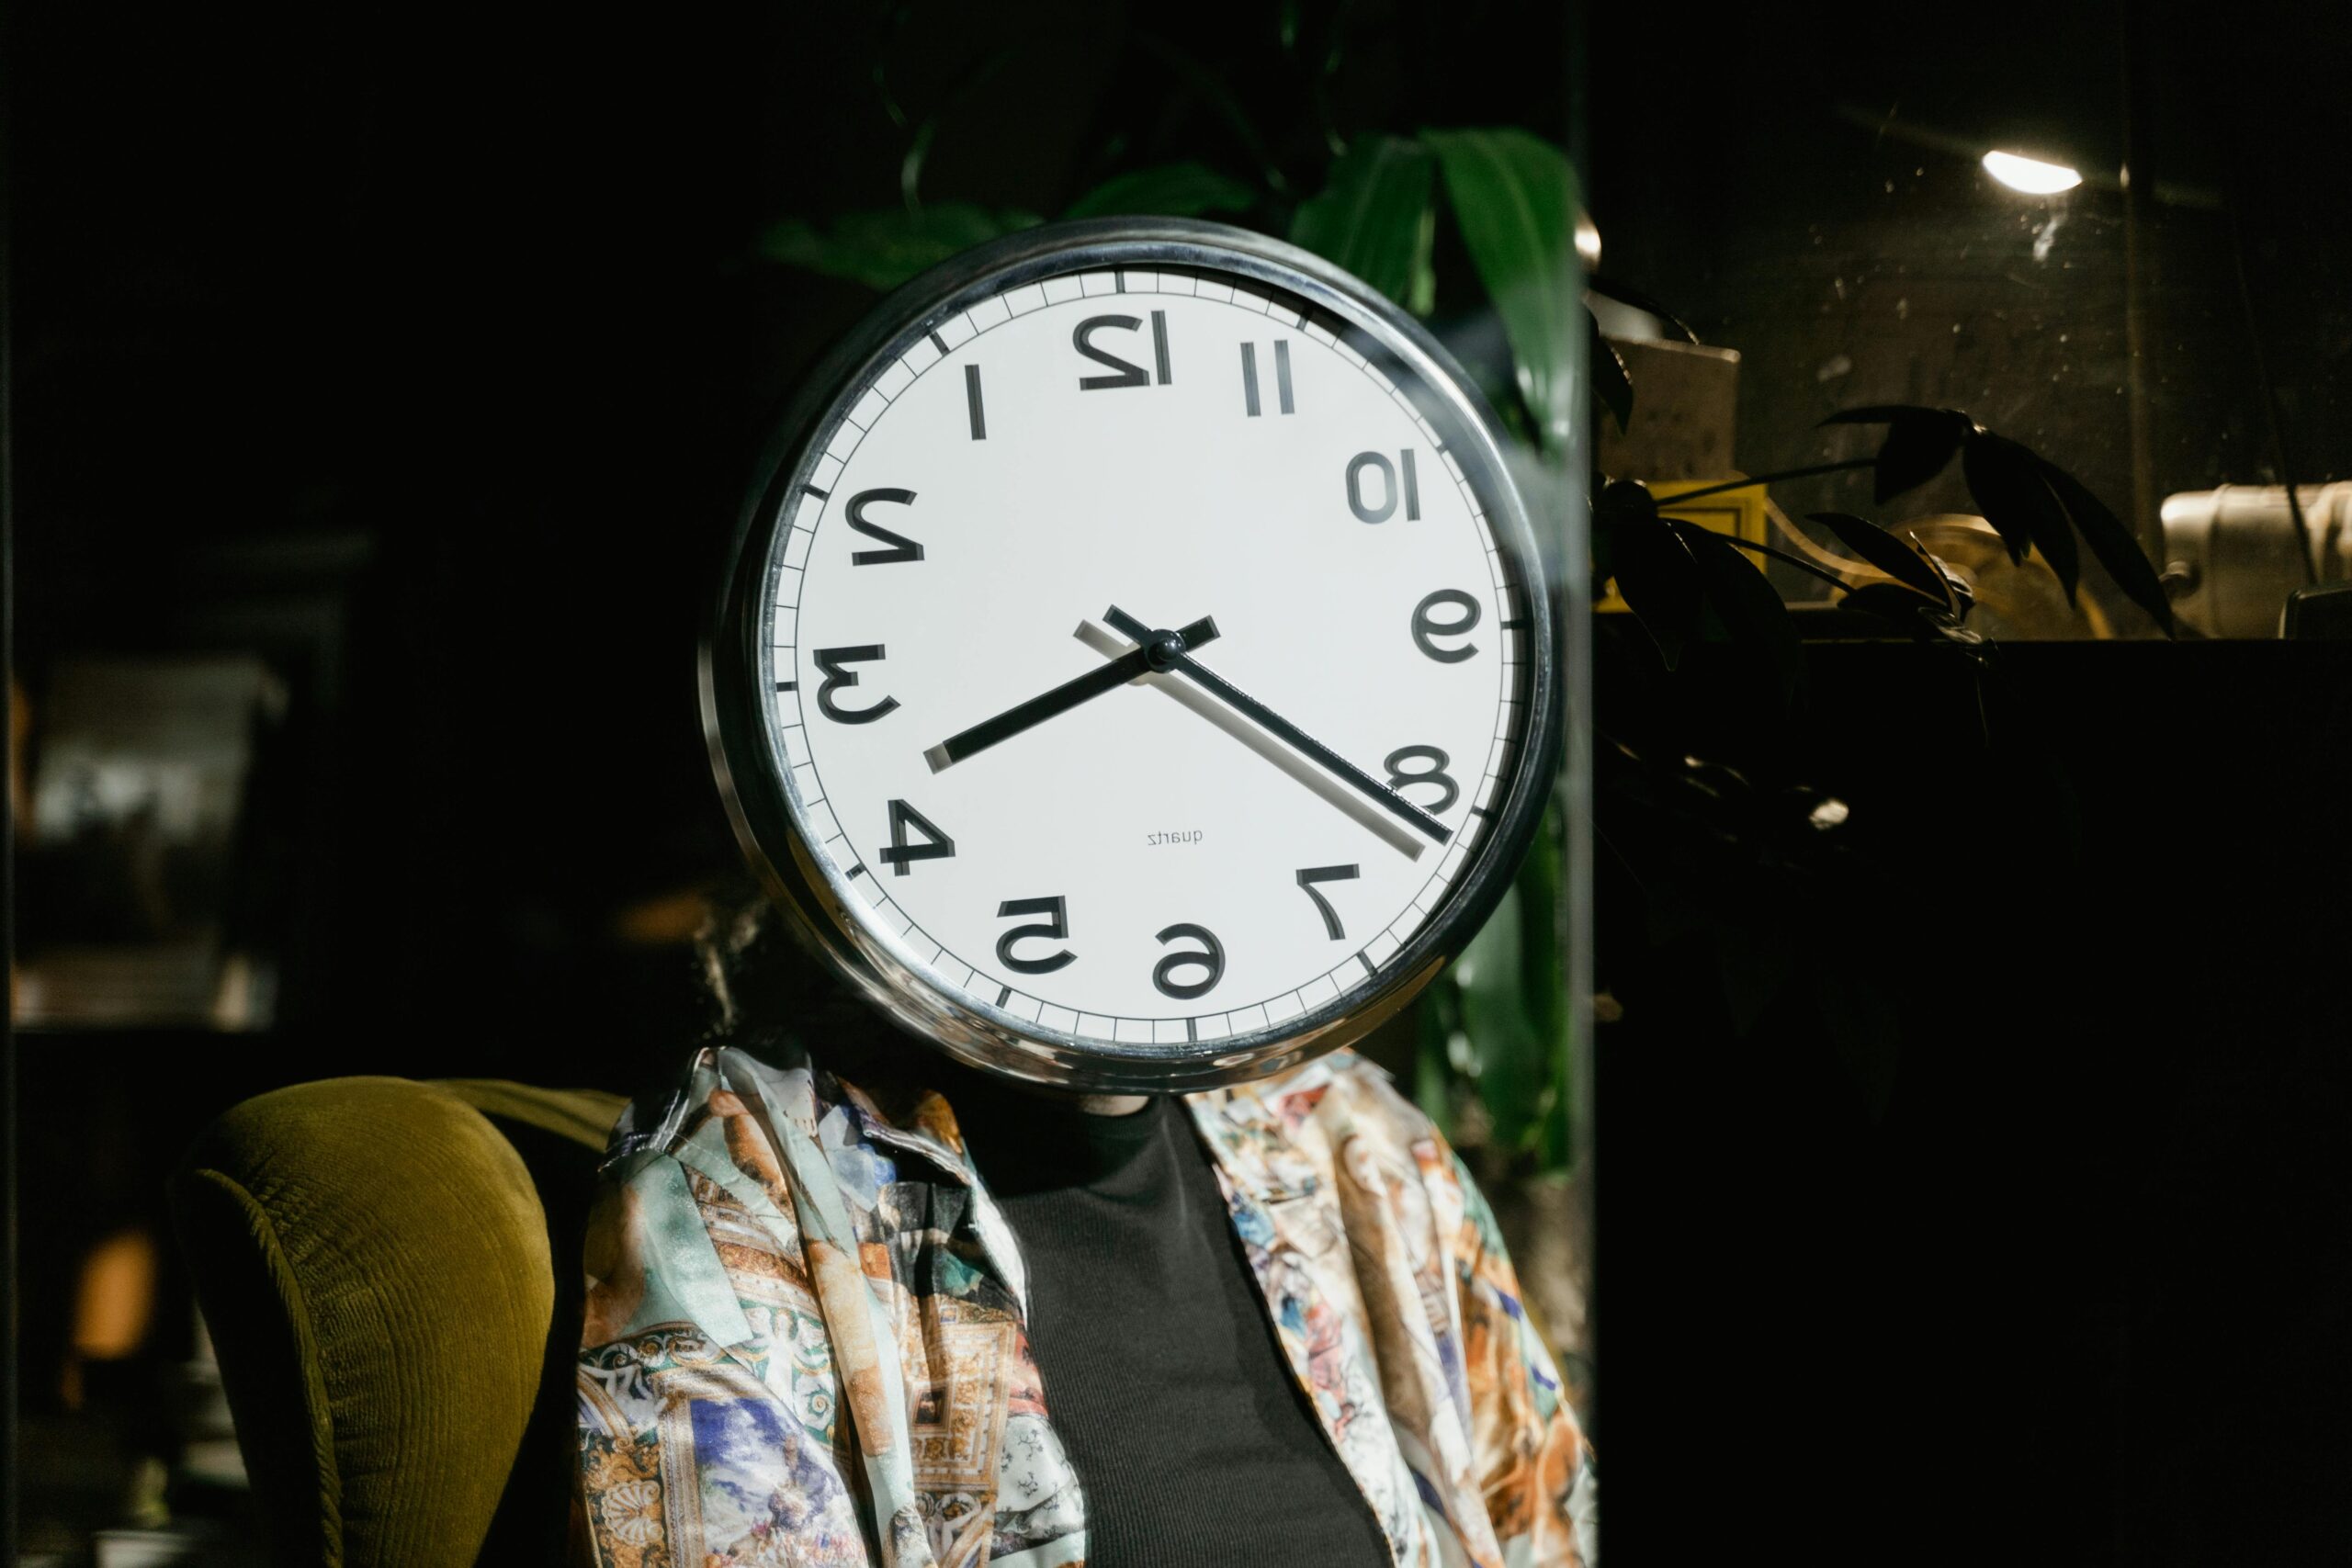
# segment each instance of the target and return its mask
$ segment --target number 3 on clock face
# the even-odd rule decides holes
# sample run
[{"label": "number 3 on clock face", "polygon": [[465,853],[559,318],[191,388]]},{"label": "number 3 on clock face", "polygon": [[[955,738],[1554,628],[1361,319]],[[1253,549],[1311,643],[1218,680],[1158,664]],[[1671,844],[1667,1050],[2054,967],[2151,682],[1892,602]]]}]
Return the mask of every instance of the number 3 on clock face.
[{"label": "number 3 on clock face", "polygon": [[1175,1088],[1228,1079],[1360,1033],[1468,939],[1508,878],[1548,790],[1555,653],[1527,517],[1476,394],[1414,326],[1344,276],[1272,242],[1208,225],[1166,222],[1042,230],[956,265],[865,330],[820,380],[745,527],[707,671],[729,802],[771,883],[870,994],[960,1055],[1077,1085]]}]

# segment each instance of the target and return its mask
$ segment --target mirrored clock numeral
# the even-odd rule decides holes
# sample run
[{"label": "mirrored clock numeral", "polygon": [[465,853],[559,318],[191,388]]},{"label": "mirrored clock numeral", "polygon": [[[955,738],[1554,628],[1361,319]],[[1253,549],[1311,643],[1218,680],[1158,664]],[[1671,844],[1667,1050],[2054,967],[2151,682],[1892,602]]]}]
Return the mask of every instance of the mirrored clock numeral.
[{"label": "mirrored clock numeral", "polygon": [[[1223,976],[1225,960],[1224,948],[1213,932],[1196,924],[1178,923],[1159,931],[1155,939],[1163,945],[1180,938],[1203,943],[1202,951],[1177,951],[1161,958],[1152,973],[1157,989],[1174,999],[1189,1000],[1208,993]],[[1180,982],[1172,977],[1178,970],[1189,968],[1202,970],[1205,977],[1191,982]]]},{"label": "mirrored clock numeral", "polygon": [[[1079,383],[1081,389],[1111,389],[1151,385],[1153,378],[1142,367],[1125,360],[1091,342],[1094,333],[1105,330],[1136,331],[1144,323],[1133,315],[1114,314],[1086,318],[1074,328],[1071,342],[1080,354],[1115,373],[1111,375],[1080,376]],[[1150,311],[1157,382],[1160,385],[1171,384],[1170,361],[1164,310]]]},{"label": "mirrored clock numeral", "polygon": [[888,549],[854,551],[851,557],[852,564],[859,566],[918,561],[925,558],[922,545],[865,519],[865,513],[868,505],[882,502],[902,505],[912,503],[916,493],[905,489],[876,489],[858,492],[848,504],[848,525],[854,531],[891,546]]},{"label": "mirrored clock numeral", "polygon": [[818,692],[819,705],[824,716],[841,723],[864,724],[878,720],[899,706],[896,698],[885,695],[880,701],[864,708],[842,707],[835,695],[836,691],[859,685],[859,673],[842,668],[848,664],[881,660],[886,657],[884,645],[862,645],[813,650],[813,660],[825,677]]},{"label": "mirrored clock numeral", "polygon": [[[1424,745],[1410,745],[1390,752],[1385,760],[1388,786],[1402,795],[1411,784],[1430,784],[1442,791],[1440,799],[1428,803],[1416,802],[1433,814],[1442,814],[1450,809],[1460,796],[1459,784],[1445,771],[1451,761],[1449,754],[1438,747]],[[1426,766],[1407,771],[1407,763],[1426,763]]]},{"label": "mirrored clock numeral", "polygon": [[[877,858],[892,868],[894,875],[908,875],[911,863],[918,861],[950,858],[955,854],[955,840],[904,800],[894,798],[888,802],[891,844],[878,852]],[[910,826],[922,834],[926,842],[910,842],[907,835]]]},{"label": "mirrored clock numeral", "polygon": [[[1395,513],[1401,492],[1408,521],[1420,519],[1415,452],[1408,447],[1399,454],[1399,464],[1393,464],[1384,453],[1362,452],[1351,460],[1346,470],[1349,504],[1357,518],[1366,524],[1385,523]],[[1367,470],[1378,475],[1379,504],[1368,503],[1364,494]],[[1398,469],[1401,463],[1401,488]]]},{"label": "mirrored clock numeral", "polygon": [[1007,968],[1025,976],[1056,972],[1075,961],[1075,953],[1066,949],[1040,958],[1021,958],[1012,950],[1022,939],[1059,940],[1068,938],[1066,899],[1058,897],[1009,900],[1000,903],[999,919],[1035,914],[1048,915],[1048,919],[1014,927],[1000,936],[995,949],[998,959]]},{"label": "mirrored clock numeral", "polygon": [[1341,920],[1331,903],[1316,886],[1317,883],[1358,879],[1361,867],[1355,863],[1299,869],[1296,874],[1296,882],[1319,910],[1329,939],[1335,941],[1343,940],[1345,934]]},{"label": "mirrored clock numeral", "polygon": [[[1457,663],[1474,657],[1479,649],[1474,642],[1453,648],[1441,648],[1435,639],[1464,637],[1481,621],[1482,610],[1476,599],[1463,591],[1448,589],[1432,592],[1419,602],[1412,616],[1412,635],[1415,644],[1427,658],[1443,663]],[[1433,612],[1447,606],[1461,611],[1459,617],[1440,618]]]},{"label": "mirrored clock numeral", "polygon": [[[1295,412],[1294,400],[1288,340],[1276,340],[1272,345],[1272,359],[1279,411],[1283,415]],[[1240,345],[1245,406],[1247,416],[1259,417],[1261,413],[1256,344],[1245,341]]]}]

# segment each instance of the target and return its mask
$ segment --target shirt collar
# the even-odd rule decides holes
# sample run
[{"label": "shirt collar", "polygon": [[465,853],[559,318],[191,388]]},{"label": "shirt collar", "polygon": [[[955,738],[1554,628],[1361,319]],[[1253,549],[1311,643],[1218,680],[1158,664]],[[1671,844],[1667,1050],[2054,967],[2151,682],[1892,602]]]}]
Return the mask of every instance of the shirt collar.
[{"label": "shirt collar", "polygon": [[[1264,1201],[1310,1195],[1321,1186],[1313,1162],[1301,1148],[1301,1133],[1333,1082],[1332,1058],[1326,1055],[1266,1079],[1182,1096],[1229,1177],[1251,1196]],[[814,1136],[819,1112],[829,1100],[851,1121],[859,1139],[920,1158],[942,1176],[968,1189],[984,1191],[947,1098],[926,1087],[890,1103],[812,1065],[800,1048],[787,1045],[751,1058],[773,1097]],[[632,1113],[605,1164],[677,1134],[683,1117],[704,1103],[721,1077],[715,1050],[699,1053],[687,1085],[650,1115]]]}]

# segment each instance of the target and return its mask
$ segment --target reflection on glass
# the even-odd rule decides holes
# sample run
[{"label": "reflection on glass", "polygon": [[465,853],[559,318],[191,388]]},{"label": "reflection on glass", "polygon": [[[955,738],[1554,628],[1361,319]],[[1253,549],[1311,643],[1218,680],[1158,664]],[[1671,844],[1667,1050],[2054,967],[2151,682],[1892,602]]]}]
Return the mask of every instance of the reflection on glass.
[{"label": "reflection on glass", "polygon": [[1996,180],[2014,190],[2033,195],[2051,195],[2072,189],[2083,183],[2081,175],[2074,168],[1998,150],[1986,152],[1982,158],[1983,167]]}]

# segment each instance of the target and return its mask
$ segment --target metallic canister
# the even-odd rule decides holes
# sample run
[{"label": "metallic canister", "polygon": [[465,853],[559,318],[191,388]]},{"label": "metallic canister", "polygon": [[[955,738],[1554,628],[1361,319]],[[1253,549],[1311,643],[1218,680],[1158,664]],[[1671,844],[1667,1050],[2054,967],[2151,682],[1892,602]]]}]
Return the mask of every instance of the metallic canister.
[{"label": "metallic canister", "polygon": [[2176,584],[2173,605],[2180,618],[2212,637],[2278,638],[2288,594],[2313,581],[2331,583],[2352,581],[2352,480],[2296,488],[2309,535],[2310,568],[2304,565],[2284,486],[2230,486],[2168,496],[2161,507],[2166,576]]}]

